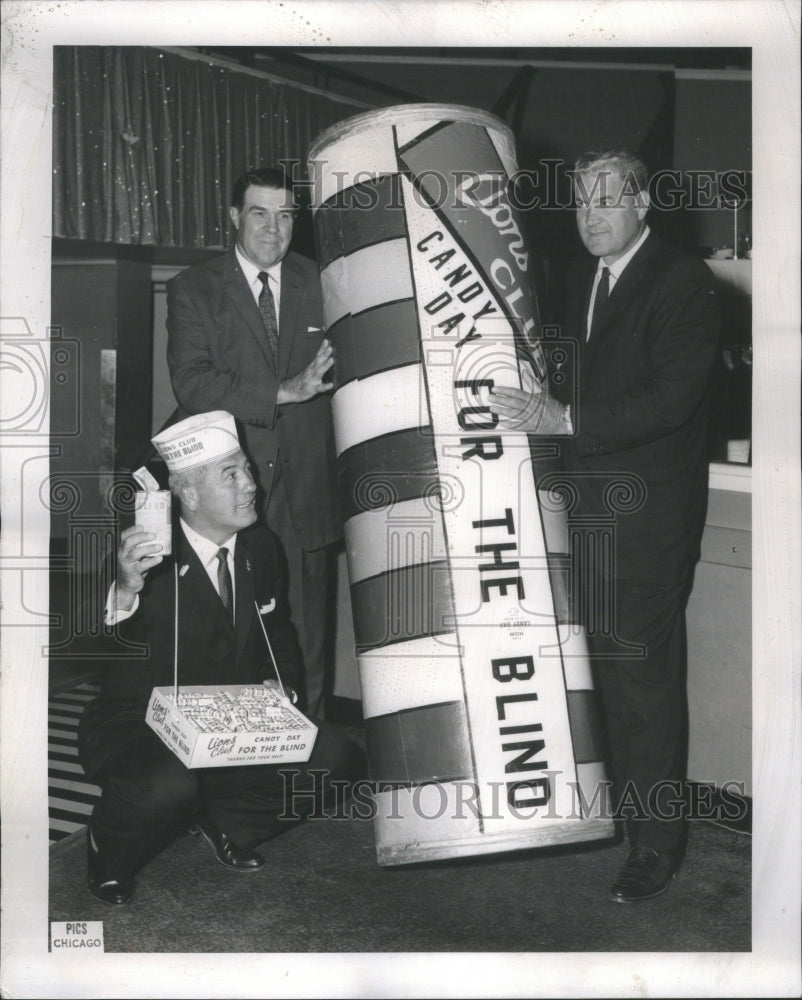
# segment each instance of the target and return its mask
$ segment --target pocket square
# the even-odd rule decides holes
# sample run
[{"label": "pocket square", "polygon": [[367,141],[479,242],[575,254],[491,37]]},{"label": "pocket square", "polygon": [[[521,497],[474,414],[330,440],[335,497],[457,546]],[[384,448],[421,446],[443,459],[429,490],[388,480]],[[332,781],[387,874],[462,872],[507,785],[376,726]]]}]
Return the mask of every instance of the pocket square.
[{"label": "pocket square", "polygon": [[258,608],[259,614],[262,615],[269,613],[273,611],[276,605],[275,598],[272,598],[269,602],[263,605]]},{"label": "pocket square", "polygon": [[307,331],[307,333],[315,333],[322,332],[322,328],[320,327],[312,326],[308,326]]}]

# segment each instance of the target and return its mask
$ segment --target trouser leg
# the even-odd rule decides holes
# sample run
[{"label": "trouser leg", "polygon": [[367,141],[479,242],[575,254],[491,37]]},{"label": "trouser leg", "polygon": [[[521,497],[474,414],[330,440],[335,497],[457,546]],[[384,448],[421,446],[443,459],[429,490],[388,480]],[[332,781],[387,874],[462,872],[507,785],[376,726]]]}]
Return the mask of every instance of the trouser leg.
[{"label": "trouser leg", "polygon": [[617,636],[644,647],[641,656],[605,656],[606,643],[598,637],[588,637],[594,657],[595,676],[603,702],[609,745],[609,760],[615,792],[614,801],[626,822],[630,843],[675,852],[681,850],[685,833],[684,788],[687,736],[685,588],[647,587],[616,581]]},{"label": "trouser leg", "polygon": [[184,829],[199,805],[196,777],[161,742],[155,734],[142,723],[142,733],[130,739],[113,755],[109,756],[101,768],[93,777],[102,787],[102,795],[91,816],[90,829],[108,876],[122,881],[133,877],[142,867],[162,850]]},{"label": "trouser leg", "polygon": [[[277,765],[259,765],[231,768],[204,769],[198,772],[204,813],[242,850],[250,850],[262,842],[288,830],[310,815],[322,815],[325,803],[336,795],[344,797],[346,785],[366,774],[365,760],[361,750],[336,728],[320,721],[315,746],[308,762]],[[338,781],[343,783],[337,791],[331,783]]]},{"label": "trouser leg", "polygon": [[328,603],[331,557],[329,547],[317,550],[302,550],[301,595],[302,620],[298,627],[301,638],[301,648],[305,666],[306,703],[308,712],[312,715],[325,715],[325,695],[327,691],[327,667],[329,656]]},{"label": "trouser leg", "polygon": [[299,543],[286,495],[284,480],[279,467],[275,474],[266,511],[266,523],[279,537],[287,559],[289,575],[288,592],[292,622],[296,629],[303,659],[305,684],[305,707],[308,714],[319,715],[323,712],[329,649],[329,592],[332,562],[331,546],[315,550],[304,550]]}]

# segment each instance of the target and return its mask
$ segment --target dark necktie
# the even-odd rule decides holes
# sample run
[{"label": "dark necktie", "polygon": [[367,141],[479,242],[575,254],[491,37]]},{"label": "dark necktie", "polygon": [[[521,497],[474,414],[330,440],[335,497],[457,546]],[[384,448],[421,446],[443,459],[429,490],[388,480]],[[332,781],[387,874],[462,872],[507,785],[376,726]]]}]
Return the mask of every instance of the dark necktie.
[{"label": "dark necktie", "polygon": [[601,276],[597,286],[591,324],[588,339],[590,339],[598,330],[603,312],[608,300],[609,292],[609,268],[604,266],[601,272]]},{"label": "dark necktie", "polygon": [[278,354],[278,331],[274,297],[269,286],[269,276],[266,272],[262,271],[257,275],[262,284],[262,288],[259,298],[259,307],[262,317],[269,346],[272,353],[274,364],[277,364]]},{"label": "dark necktie", "polygon": [[217,574],[219,595],[224,606],[233,622],[233,608],[232,581],[230,572],[228,566],[228,548],[222,547],[217,551],[218,567]]}]

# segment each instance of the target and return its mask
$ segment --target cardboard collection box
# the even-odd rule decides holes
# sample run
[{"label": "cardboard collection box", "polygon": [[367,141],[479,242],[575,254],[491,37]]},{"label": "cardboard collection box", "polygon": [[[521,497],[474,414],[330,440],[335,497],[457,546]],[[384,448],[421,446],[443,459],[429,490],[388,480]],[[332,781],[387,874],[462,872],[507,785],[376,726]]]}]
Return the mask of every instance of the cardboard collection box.
[{"label": "cardboard collection box", "polygon": [[173,753],[189,768],[304,762],[310,758],[318,728],[276,690],[258,685],[212,685],[179,687],[177,702],[173,687],[153,688],[145,720]]}]

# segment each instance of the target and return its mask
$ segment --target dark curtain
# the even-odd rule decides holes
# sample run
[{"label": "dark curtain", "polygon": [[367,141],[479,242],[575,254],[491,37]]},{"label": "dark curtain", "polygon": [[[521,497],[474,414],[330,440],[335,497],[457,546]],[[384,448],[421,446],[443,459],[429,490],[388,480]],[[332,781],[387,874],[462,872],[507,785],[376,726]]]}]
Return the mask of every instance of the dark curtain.
[{"label": "dark curtain", "polygon": [[228,206],[233,180],[247,169],[276,164],[282,159],[297,160],[296,179],[306,178],[306,155],[310,142],[325,128],[364,109],[214,63],[152,47],[54,47],[53,172],[53,236],[134,245],[223,248],[231,241]]}]

